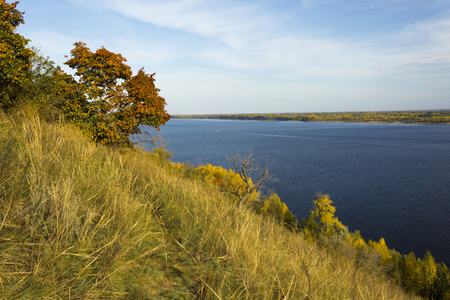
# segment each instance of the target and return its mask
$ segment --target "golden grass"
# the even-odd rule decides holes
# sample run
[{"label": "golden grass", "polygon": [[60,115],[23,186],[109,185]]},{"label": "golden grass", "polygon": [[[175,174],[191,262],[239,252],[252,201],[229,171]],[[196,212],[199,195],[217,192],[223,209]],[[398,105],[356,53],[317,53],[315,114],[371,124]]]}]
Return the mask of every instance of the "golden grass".
[{"label": "golden grass", "polygon": [[9,299],[232,299],[407,299],[411,298],[390,282],[355,267],[355,262],[341,257],[331,256],[270,219],[236,206],[213,186],[181,177],[153,160],[150,154],[140,150],[111,149],[93,144],[68,125],[43,123],[36,117],[24,114],[19,118],[0,116],[0,296]]}]

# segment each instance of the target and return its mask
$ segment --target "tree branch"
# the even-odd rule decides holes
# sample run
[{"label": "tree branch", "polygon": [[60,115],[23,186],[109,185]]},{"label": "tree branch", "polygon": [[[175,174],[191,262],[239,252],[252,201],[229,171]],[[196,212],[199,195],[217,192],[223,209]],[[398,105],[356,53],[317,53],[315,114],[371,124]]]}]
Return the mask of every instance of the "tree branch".
[{"label": "tree branch", "polygon": [[[269,173],[268,164],[268,155],[266,158],[266,164],[264,169],[260,168],[257,162],[252,156],[252,152],[251,150],[246,158],[242,158],[238,153],[232,157],[226,157],[232,164],[235,171],[240,177],[244,181],[244,186],[239,186],[236,190],[228,191],[232,194],[237,196],[240,200],[238,204],[244,203],[248,196],[255,191],[261,188],[263,181],[268,180],[274,180]],[[256,176],[257,180],[254,184],[250,176],[255,173],[259,174]]]}]

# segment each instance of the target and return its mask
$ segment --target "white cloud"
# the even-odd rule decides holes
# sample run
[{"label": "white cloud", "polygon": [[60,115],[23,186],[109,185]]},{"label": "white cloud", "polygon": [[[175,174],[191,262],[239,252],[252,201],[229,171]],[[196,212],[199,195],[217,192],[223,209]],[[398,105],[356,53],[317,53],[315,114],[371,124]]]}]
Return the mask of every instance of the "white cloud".
[{"label": "white cloud", "polygon": [[450,48],[450,12],[448,12],[445,17],[434,20],[415,23],[407,26],[398,32],[395,37],[399,39],[399,41],[403,42],[407,45],[412,45],[416,47],[430,47],[433,52],[447,52]]},{"label": "white cloud", "polygon": [[393,42],[393,47],[396,52],[391,58],[390,71],[400,73],[410,77],[425,80],[435,80],[446,81],[450,80],[450,14],[447,13],[447,17],[410,24],[390,37]]},{"label": "white cloud", "polygon": [[[370,45],[365,41],[358,42],[326,37],[312,37],[302,32],[293,32],[281,29],[280,21],[284,16],[261,13],[262,9],[256,6],[244,5],[239,2],[229,1],[225,7],[205,0],[159,1],[132,0],[128,1],[110,0],[102,3],[109,9],[144,22],[179,30],[201,36],[206,40],[205,46],[186,53],[192,59],[201,59],[212,67],[250,71],[287,73],[298,76],[346,78],[349,80],[373,76],[405,76],[420,75],[422,68],[426,74],[433,63],[439,60],[447,62],[448,58],[446,54],[450,42],[448,21],[421,23],[408,26],[395,35],[396,45],[388,45],[389,39],[377,37],[382,44],[378,45]],[[424,41],[419,50],[415,44],[405,48],[399,38],[415,42],[422,34]],[[307,5],[309,1],[302,3]]]},{"label": "white cloud", "polygon": [[135,18],[143,22],[156,24],[156,25],[180,30],[207,37],[212,37],[217,38],[230,46],[238,47],[239,43],[234,43],[234,36],[253,32],[260,27],[264,18],[255,15],[255,7],[243,5],[242,2],[236,2],[232,1],[220,4],[221,3],[202,0],[169,0],[164,2],[148,0],[131,0],[127,1],[115,0],[104,1],[105,7],[124,15]]},{"label": "white cloud", "polygon": [[308,7],[311,3],[312,2],[314,1],[312,0],[300,0],[300,1],[304,7]]}]

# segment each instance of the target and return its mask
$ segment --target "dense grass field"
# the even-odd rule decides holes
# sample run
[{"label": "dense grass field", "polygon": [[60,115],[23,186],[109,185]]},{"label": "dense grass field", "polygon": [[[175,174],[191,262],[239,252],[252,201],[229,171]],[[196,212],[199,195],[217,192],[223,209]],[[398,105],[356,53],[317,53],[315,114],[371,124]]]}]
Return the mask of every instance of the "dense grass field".
[{"label": "dense grass field", "polygon": [[22,113],[14,116],[0,115],[0,297],[4,299],[406,299],[412,298],[386,278],[357,267],[353,258],[342,255],[333,255],[304,240],[301,234],[293,233],[270,218],[255,214],[244,206],[238,206],[214,186],[194,179],[190,179],[170,169],[167,163],[142,150],[127,148],[114,149],[92,143],[73,127],[61,123],[47,124],[32,114]]}]

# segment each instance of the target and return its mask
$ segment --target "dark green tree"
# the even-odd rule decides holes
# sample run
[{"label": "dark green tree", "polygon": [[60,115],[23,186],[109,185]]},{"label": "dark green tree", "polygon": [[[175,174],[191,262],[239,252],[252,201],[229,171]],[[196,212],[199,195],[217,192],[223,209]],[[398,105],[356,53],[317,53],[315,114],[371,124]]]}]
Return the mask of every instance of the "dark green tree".
[{"label": "dark green tree", "polygon": [[23,17],[23,13],[16,9],[18,2],[14,2],[9,4],[4,0],[0,0],[0,107],[6,110],[19,105],[18,98],[21,89],[21,85],[29,79],[29,75],[32,65],[31,59],[34,53],[31,49],[27,47],[29,40],[16,32],[17,27],[24,22]]}]

